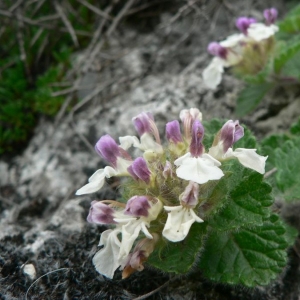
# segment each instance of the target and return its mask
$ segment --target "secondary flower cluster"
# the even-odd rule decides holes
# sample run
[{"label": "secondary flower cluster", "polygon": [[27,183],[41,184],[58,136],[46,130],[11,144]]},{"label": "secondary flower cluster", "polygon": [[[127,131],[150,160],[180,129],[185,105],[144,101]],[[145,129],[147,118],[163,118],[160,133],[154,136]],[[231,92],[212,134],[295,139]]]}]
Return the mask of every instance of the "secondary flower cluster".
[{"label": "secondary flower cluster", "polygon": [[226,39],[220,42],[211,42],[208,46],[208,52],[215,56],[209,65],[203,72],[203,79],[205,84],[211,89],[215,89],[221,81],[224,68],[235,66],[235,71],[244,75],[249,75],[258,73],[265,65],[274,46],[274,34],[278,31],[278,27],[274,24],[277,18],[278,13],[275,8],[272,8],[264,10],[263,14],[265,18],[265,24],[259,23],[254,18],[240,17],[236,20],[236,26],[240,31],[241,33],[228,36]]},{"label": "secondary flower cluster", "polygon": [[[99,246],[103,246],[93,258],[93,262],[98,272],[109,278],[113,277],[115,270],[121,267],[124,279],[135,271],[144,269],[143,264],[154,250],[157,243],[161,241],[180,242],[186,238],[194,222],[204,222],[205,216],[199,195],[199,191],[204,188],[207,182],[221,179],[224,175],[222,168],[223,162],[230,159],[236,159],[244,166],[263,174],[265,170],[265,162],[267,158],[257,154],[255,149],[233,148],[234,143],[243,137],[245,131],[238,121],[228,120],[216,135],[211,147],[206,151],[203,144],[204,130],[202,123],[202,114],[196,107],[188,110],[182,110],[180,114],[183,130],[182,134],[178,120],[171,121],[166,124],[166,138],[168,142],[166,146],[162,146],[158,129],[151,113],[142,113],[132,119],[139,136],[125,136],[119,138],[119,144],[109,135],[102,136],[95,146],[96,152],[111,164],[103,169],[98,170],[89,178],[89,182],[75,193],[79,195],[96,192],[104,185],[105,179],[114,176],[127,176],[129,180],[124,184],[123,203],[113,200],[93,201],[87,220],[91,223],[113,225],[114,227],[103,232],[101,236]],[[129,147],[140,148],[141,156],[133,159],[128,152]]]}]

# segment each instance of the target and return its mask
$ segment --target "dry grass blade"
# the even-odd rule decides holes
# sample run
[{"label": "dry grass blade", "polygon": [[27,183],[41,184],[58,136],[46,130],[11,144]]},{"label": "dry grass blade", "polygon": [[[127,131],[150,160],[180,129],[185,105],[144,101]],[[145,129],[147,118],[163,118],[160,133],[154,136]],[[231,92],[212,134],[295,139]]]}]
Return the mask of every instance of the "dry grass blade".
[{"label": "dry grass blade", "polygon": [[105,18],[109,20],[112,20],[112,17],[107,13],[101,10],[93,5],[89,3],[84,0],[77,0],[77,2],[78,2],[85,6],[98,15]]},{"label": "dry grass blade", "polygon": [[120,11],[107,31],[106,35],[109,37],[115,29],[119,23],[121,19],[125,16],[127,12],[131,7],[134,4],[135,0],[129,0]]},{"label": "dry grass blade", "polygon": [[[33,20],[24,16],[20,15],[19,17],[21,21],[29,25],[31,25],[41,27],[50,30],[54,30],[62,32],[69,32],[69,30],[65,28],[57,28],[57,26],[53,26],[49,24],[44,24],[38,21]],[[75,34],[83,36],[91,37],[93,35],[90,33],[85,31],[79,30],[74,30]],[[15,16],[14,14],[4,10],[0,10],[0,15],[10,18],[15,18]]]},{"label": "dry grass blade", "polygon": [[20,18],[21,12],[20,14],[20,10],[18,7],[17,19],[18,23],[17,38],[19,46],[20,54],[20,60],[23,62],[26,74],[29,82],[32,82],[32,78],[30,68],[27,61],[27,55],[25,50],[25,46],[23,34],[23,29],[24,25],[22,19]]},{"label": "dry grass blade", "polygon": [[61,5],[56,1],[55,0],[54,5],[56,10],[69,32],[75,46],[78,47],[79,45],[77,37],[74,29],[71,23],[66,16]]}]

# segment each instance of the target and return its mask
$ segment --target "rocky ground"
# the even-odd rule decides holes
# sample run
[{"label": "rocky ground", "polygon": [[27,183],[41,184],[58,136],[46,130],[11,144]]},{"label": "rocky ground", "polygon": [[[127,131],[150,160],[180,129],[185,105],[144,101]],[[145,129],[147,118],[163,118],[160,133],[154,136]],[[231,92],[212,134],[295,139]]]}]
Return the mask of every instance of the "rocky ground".
[{"label": "rocky ground", "polygon": [[[143,111],[152,111],[162,133],[165,122],[178,118],[181,109],[198,106],[206,120],[216,117],[235,119],[234,111],[236,96],[243,83],[227,74],[217,91],[210,91],[203,85],[201,74],[210,59],[205,49],[209,41],[223,38],[234,30],[234,18],[240,15],[250,15],[261,18],[261,9],[275,5],[283,15],[286,9],[284,1],[250,1],[210,2],[203,6],[204,10],[181,9],[194,1],[176,1],[176,7],[169,5],[158,11],[147,10],[121,23],[88,69],[80,73],[79,84],[84,87],[77,91],[79,98],[84,99],[74,109],[55,120],[41,119],[27,147],[14,157],[5,158],[0,161],[0,299],[135,299],[160,287],[162,287],[148,299],[300,299],[299,258],[294,250],[290,250],[290,264],[271,286],[251,290],[240,287],[217,285],[202,278],[201,274],[195,273],[177,278],[149,268],[124,280],[117,274],[115,280],[108,280],[95,271],[91,260],[97,249],[100,234],[106,227],[88,225],[86,219],[91,200],[114,199],[117,195],[117,179],[112,179],[98,194],[76,197],[74,192],[87,182],[87,178],[105,163],[94,153],[93,146],[102,134],[108,133],[114,137],[135,134],[131,121],[132,117]],[[242,119],[260,138],[271,133],[286,130],[300,115],[300,99],[288,94],[278,93],[271,96],[252,114]],[[36,273],[31,276],[25,274],[27,266],[33,264]],[[74,66],[84,57],[84,53],[76,53],[74,57]]]}]

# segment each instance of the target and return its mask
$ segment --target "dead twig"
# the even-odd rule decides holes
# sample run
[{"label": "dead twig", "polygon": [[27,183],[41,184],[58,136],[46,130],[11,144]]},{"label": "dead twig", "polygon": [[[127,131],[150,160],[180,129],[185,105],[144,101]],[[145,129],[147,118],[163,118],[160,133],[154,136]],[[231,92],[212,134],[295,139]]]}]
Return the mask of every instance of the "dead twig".
[{"label": "dead twig", "polygon": [[75,46],[78,47],[79,47],[78,39],[77,38],[75,31],[71,23],[66,16],[61,5],[56,1],[55,0],[54,5],[56,10],[69,32]]},{"label": "dead twig", "polygon": [[24,0],[20,0],[18,1],[9,8],[9,12],[13,12],[15,10],[21,5],[22,5],[22,4]]},{"label": "dead twig", "polygon": [[148,293],[133,299],[134,300],[142,300],[147,298],[151,296],[167,286],[168,286],[172,279],[169,280],[159,287],[152,291]]},{"label": "dead twig", "polygon": [[277,168],[274,168],[264,174],[264,179],[265,179],[269,177],[275,173],[277,172]]},{"label": "dead twig", "polygon": [[125,16],[127,12],[133,4],[134,4],[135,0],[129,0],[120,11],[118,14],[114,19],[111,25],[107,31],[106,36],[109,37],[116,28],[119,23],[124,16]]}]

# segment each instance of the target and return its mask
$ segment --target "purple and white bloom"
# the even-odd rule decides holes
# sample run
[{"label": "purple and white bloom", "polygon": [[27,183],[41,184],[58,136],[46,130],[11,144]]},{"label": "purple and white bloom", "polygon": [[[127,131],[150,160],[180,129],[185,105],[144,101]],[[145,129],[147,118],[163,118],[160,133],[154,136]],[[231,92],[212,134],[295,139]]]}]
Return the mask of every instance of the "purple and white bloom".
[{"label": "purple and white bloom", "polygon": [[172,169],[172,164],[168,161],[167,160],[162,173],[164,178],[167,179],[169,177],[173,177],[174,175],[174,173]]},{"label": "purple and white bloom", "polygon": [[125,136],[119,138],[121,148],[127,149],[132,146],[140,149],[145,152],[146,157],[148,153],[154,153],[163,154],[163,148],[162,148],[158,129],[154,121],[154,119],[151,113],[147,113],[143,112],[137,116],[132,119],[135,127],[140,137],[140,140],[135,136]]},{"label": "purple and white bloom", "polygon": [[178,121],[176,120],[169,122],[166,125],[166,136],[169,142],[171,142],[175,144],[179,143],[183,141],[182,136],[180,130],[180,125]]},{"label": "purple and white bloom", "polygon": [[174,163],[178,168],[176,170],[177,177],[187,180],[195,182],[199,184],[203,184],[210,180],[217,180],[221,178],[224,174],[219,167],[221,163],[210,155],[205,153],[204,152],[204,145],[203,147],[202,142],[204,131],[202,124],[197,120],[193,123],[192,132],[192,140],[190,146],[190,152],[189,152],[175,160]]},{"label": "purple and white bloom", "polygon": [[263,13],[264,16],[266,21],[267,25],[274,24],[276,21],[278,16],[278,12],[276,8],[268,8],[270,9],[265,9]]},{"label": "purple and white bloom", "polygon": [[115,210],[111,207],[99,201],[92,201],[91,206],[87,220],[89,223],[100,224],[115,224],[116,222],[114,221],[115,215]]},{"label": "purple and white bloom", "polygon": [[193,209],[198,203],[199,187],[197,183],[190,181],[184,192],[180,195],[179,199],[182,205],[172,207],[170,206],[164,206],[164,208],[168,213],[168,217],[162,233],[164,237],[173,242],[178,242],[184,240],[189,232],[190,228],[194,222],[200,223],[204,221],[201,218],[197,216]]},{"label": "purple and white bloom", "polygon": [[135,180],[141,180],[149,184],[150,182],[151,173],[147,165],[147,163],[145,159],[141,157],[137,157],[133,162],[127,169],[128,171]]},{"label": "purple and white bloom", "polygon": [[248,37],[253,39],[254,41],[259,42],[265,39],[267,39],[271,37],[279,30],[278,26],[271,24],[269,26],[262,23],[254,23],[253,25],[252,23],[248,29]]},{"label": "purple and white bloom", "polygon": [[[203,80],[205,85],[211,89],[215,89],[220,83],[222,79],[222,75],[224,71],[224,68],[233,66],[239,63],[242,59],[242,52],[244,45],[245,35],[241,34],[235,34],[228,37],[224,40],[218,43],[214,42],[208,45],[208,49],[209,53],[215,55],[211,62],[204,70],[202,74]],[[217,48],[216,44],[220,45]]]},{"label": "purple and white bloom", "polygon": [[105,182],[105,178],[109,178],[113,176],[128,176],[129,174],[127,170],[132,163],[129,155],[124,148],[120,146],[108,135],[103,135],[96,144],[95,148],[97,153],[109,162],[114,167],[107,166],[103,169],[97,170],[88,180],[89,183],[77,190],[76,195],[88,194],[96,192],[101,189]]},{"label": "purple and white bloom", "polygon": [[[124,265],[124,261],[126,261],[134,243],[141,231],[149,239],[153,239],[153,237],[148,230],[151,221],[155,220],[162,209],[162,205],[161,201],[157,199],[147,200],[147,204],[142,197],[148,198],[145,196],[136,196],[137,198],[130,202],[128,202],[124,211],[115,211],[115,217],[113,220],[116,224],[116,228],[104,231],[101,235],[99,246],[105,246],[97,252],[93,259],[93,262],[97,271],[108,278],[113,278],[114,272],[120,265]],[[121,241],[117,236],[121,234]]]},{"label": "purple and white bloom", "polygon": [[208,153],[213,157],[219,161],[223,161],[227,159],[233,158],[237,158],[242,165],[246,167],[254,170],[262,174],[266,173],[265,172],[265,164],[267,157],[261,156],[256,153],[256,149],[252,149],[238,148],[233,151],[233,144],[244,136],[244,130],[242,126],[240,126],[238,121],[229,120],[224,124],[222,128],[217,135],[215,139],[212,147],[210,148]]},{"label": "purple and white bloom", "polygon": [[[125,259],[128,255],[135,241],[139,235],[141,230],[147,238],[152,239],[153,237],[149,232],[147,228],[150,226],[150,222],[156,219],[158,215],[162,209],[162,204],[160,200],[155,198],[151,202],[150,200],[146,203],[140,198],[143,196],[139,196],[138,200],[135,199],[134,202],[127,205],[123,214],[113,220],[118,223],[117,228],[121,229],[122,235],[122,239],[120,247],[119,258],[121,260]],[[147,216],[145,216],[145,210],[147,210]],[[128,209],[128,213],[126,215],[126,209]],[[146,207],[141,208],[142,204]],[[140,210],[140,214],[138,213]],[[140,203],[137,202],[140,201]]]},{"label": "purple and white bloom", "polygon": [[148,211],[150,208],[150,204],[147,196],[133,196],[127,202],[124,214],[127,215],[135,217],[143,217],[141,216],[147,217],[148,215]]},{"label": "purple and white bloom", "polygon": [[183,124],[184,131],[184,135],[186,139],[190,139],[191,137],[192,126],[195,120],[196,121],[197,120],[201,122],[202,120],[202,113],[196,108],[192,108],[188,109],[184,109],[180,111],[179,117]]},{"label": "purple and white bloom", "polygon": [[236,21],[236,27],[245,35],[247,35],[248,28],[249,28],[251,24],[253,24],[257,22],[256,19],[252,18],[244,17],[239,17]]}]

